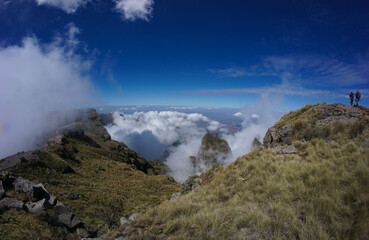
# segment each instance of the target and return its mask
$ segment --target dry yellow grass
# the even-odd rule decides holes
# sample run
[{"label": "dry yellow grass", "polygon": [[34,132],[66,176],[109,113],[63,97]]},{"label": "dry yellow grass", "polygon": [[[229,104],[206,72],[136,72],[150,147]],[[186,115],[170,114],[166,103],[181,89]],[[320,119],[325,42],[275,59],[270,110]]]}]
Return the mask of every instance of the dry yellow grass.
[{"label": "dry yellow grass", "polygon": [[[210,170],[203,175],[207,181],[200,190],[196,190],[173,201],[167,201],[150,210],[138,218],[136,222],[125,229],[121,229],[115,234],[124,234],[130,239],[360,239],[366,234],[369,227],[369,153],[368,141],[369,135],[367,122],[364,118],[363,122],[335,123],[317,129],[310,142],[293,141],[300,153],[293,155],[283,155],[272,149],[256,150],[239,158],[227,167]],[[303,121],[317,117],[314,108],[308,107],[281,120],[294,124],[298,120],[292,119],[305,114]],[[340,128],[341,132],[333,133],[333,128]],[[304,130],[303,126],[297,130]]]}]

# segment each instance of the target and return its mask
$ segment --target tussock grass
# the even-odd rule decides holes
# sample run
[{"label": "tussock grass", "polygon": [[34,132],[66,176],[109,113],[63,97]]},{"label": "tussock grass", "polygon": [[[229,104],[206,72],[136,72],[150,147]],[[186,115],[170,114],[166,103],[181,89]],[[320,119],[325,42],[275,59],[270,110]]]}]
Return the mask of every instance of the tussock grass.
[{"label": "tussock grass", "polygon": [[0,229],[1,233],[0,238],[5,240],[6,239],[12,240],[13,239],[27,239],[31,240],[42,239],[62,239],[63,235],[63,232],[61,228],[50,226],[43,220],[44,216],[41,214],[34,216],[23,211],[19,211],[12,209],[0,214]]},{"label": "tussock grass", "polygon": [[[53,151],[38,153],[42,164],[32,164],[32,161],[19,163],[8,170],[15,174],[31,180],[35,183],[43,183],[48,191],[60,200],[77,216],[85,223],[88,230],[96,232],[100,235],[118,226],[120,217],[129,215],[138,212],[143,212],[165,200],[170,198],[171,194],[179,191],[179,184],[175,182],[173,178],[163,175],[151,175],[135,169],[131,165],[119,161],[120,155],[109,150],[118,143],[111,141],[105,142],[92,135],[89,135],[102,147],[96,148],[91,146],[84,141],[72,138],[68,138],[68,143],[64,146],[67,149],[74,147],[73,154],[66,154],[70,157],[60,158],[60,146]],[[62,170],[68,165],[74,169],[75,173],[62,174]],[[1,224],[1,228],[6,227]]]},{"label": "tussock grass", "polygon": [[[217,173],[213,175],[209,172],[204,173],[212,178],[199,190],[195,190],[175,201],[167,201],[152,209],[140,217],[132,225],[125,229],[120,229],[119,235],[125,232],[129,239],[359,239],[365,235],[369,225],[369,149],[362,146],[358,138],[350,140],[338,137],[335,141],[328,143],[321,139],[316,139],[310,143],[295,141],[295,145],[300,150],[300,154],[291,156],[281,155],[271,149],[255,150],[245,156],[238,158],[235,162],[224,168],[217,169]],[[368,132],[364,130],[364,134],[368,137]]]}]

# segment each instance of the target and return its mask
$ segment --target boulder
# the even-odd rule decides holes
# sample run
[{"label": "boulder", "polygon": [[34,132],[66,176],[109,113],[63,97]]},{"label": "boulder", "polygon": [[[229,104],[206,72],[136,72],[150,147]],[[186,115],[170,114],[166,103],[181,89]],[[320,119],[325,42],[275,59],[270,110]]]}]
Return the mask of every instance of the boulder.
[{"label": "boulder", "polygon": [[129,224],[129,220],[127,218],[123,217],[121,217],[120,220],[120,224],[121,226],[125,226],[125,225]]},{"label": "boulder", "polygon": [[28,180],[21,178],[23,177],[18,177],[14,182],[14,189],[16,193],[25,193],[31,195],[32,195],[33,189],[33,188],[35,185],[35,184]]},{"label": "boulder", "polygon": [[20,210],[25,209],[24,204],[22,201],[12,198],[2,198],[4,199],[0,200],[0,213],[3,213],[5,211],[13,208],[14,209]]},{"label": "boulder", "polygon": [[25,204],[26,210],[31,213],[35,214],[46,209],[45,204],[46,206],[46,201],[47,200],[43,199],[37,202],[29,202]]},{"label": "boulder", "polygon": [[56,218],[57,222],[68,229],[69,229],[73,232],[75,230],[80,227],[84,228],[82,223],[64,204],[59,201],[57,201],[57,202],[54,208],[53,208],[56,214]]}]

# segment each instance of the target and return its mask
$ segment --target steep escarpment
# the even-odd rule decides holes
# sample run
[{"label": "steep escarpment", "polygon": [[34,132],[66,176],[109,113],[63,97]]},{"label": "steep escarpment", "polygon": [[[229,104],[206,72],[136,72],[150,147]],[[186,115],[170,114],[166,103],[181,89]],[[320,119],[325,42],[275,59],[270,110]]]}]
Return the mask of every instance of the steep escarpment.
[{"label": "steep escarpment", "polygon": [[[171,194],[179,190],[179,185],[170,177],[163,175],[147,161],[122,143],[112,140],[101,123],[101,119],[94,109],[81,111],[77,119],[58,129],[52,138],[48,141],[38,150],[17,154],[4,159],[0,163],[0,167],[16,179],[21,178],[29,182],[30,187],[41,183],[50,196],[54,196],[57,202],[44,204],[47,199],[34,197],[31,191],[25,193],[21,191],[15,190],[15,181],[4,184],[6,188],[0,199],[7,199],[5,203],[12,201],[21,208],[14,207],[6,208],[0,218],[1,239],[28,239],[41,237],[47,239],[70,237],[95,236],[100,236],[119,226],[121,217],[126,217],[138,212],[143,212],[165,200],[170,198]],[[61,208],[65,213],[65,218],[75,216],[83,225],[84,232],[73,227],[69,229],[56,221]],[[34,213],[25,205],[34,207],[36,203],[42,207],[42,211]],[[64,207],[54,208],[59,201]],[[38,233],[43,228],[42,236]]]},{"label": "steep escarpment", "polygon": [[[201,187],[179,197],[175,200],[167,201],[149,210],[116,234],[122,234],[129,239],[301,239],[366,239],[369,227],[369,133],[368,108],[352,108],[337,104],[319,104],[312,106],[307,106],[295,112],[289,113],[271,128],[264,139],[265,146],[256,149],[225,167],[219,166],[211,169],[201,175]],[[290,148],[288,152],[285,148]]]}]

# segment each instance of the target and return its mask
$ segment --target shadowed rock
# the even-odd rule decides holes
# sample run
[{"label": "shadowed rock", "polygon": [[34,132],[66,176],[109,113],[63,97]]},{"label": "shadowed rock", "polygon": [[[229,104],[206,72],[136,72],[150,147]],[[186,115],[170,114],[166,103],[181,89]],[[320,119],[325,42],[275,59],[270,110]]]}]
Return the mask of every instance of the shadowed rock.
[{"label": "shadowed rock", "polygon": [[20,210],[24,209],[24,203],[22,201],[12,198],[5,198],[1,200],[0,201],[0,213],[2,213],[7,210],[11,209],[15,209]]},{"label": "shadowed rock", "polygon": [[2,181],[0,179],[0,199],[2,199],[5,195],[5,190],[4,190]]}]

